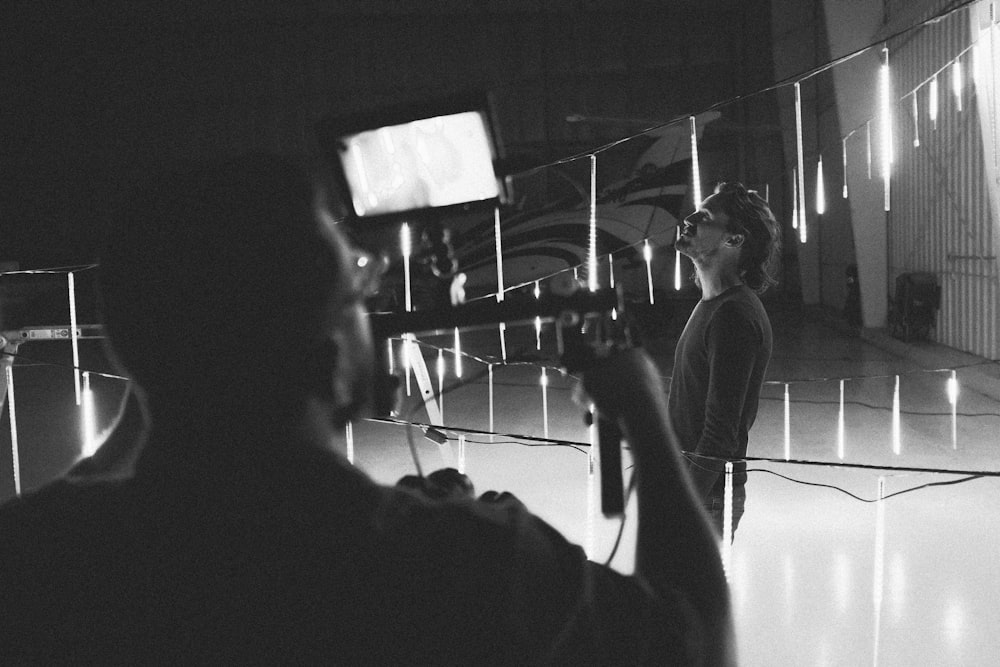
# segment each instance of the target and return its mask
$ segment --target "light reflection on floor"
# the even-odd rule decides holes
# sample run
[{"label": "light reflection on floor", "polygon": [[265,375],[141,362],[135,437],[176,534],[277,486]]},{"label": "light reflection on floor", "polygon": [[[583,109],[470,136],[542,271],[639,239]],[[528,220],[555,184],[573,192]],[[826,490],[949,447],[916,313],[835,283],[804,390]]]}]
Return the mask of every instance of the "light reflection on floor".
[{"label": "light reflection on floor", "polygon": [[[747,510],[735,539],[729,571],[743,665],[994,665],[1000,649],[1000,573],[996,567],[1000,516],[993,500],[1000,492],[1000,480],[994,477],[912,492],[868,504],[830,488],[799,484],[765,472],[778,473],[804,482],[837,486],[865,499],[876,499],[881,475],[886,495],[923,484],[959,479],[962,475],[793,464],[769,461],[750,464]],[[957,418],[957,443],[952,442],[951,410],[943,389],[947,373],[925,373],[917,366],[829,328],[796,317],[776,322],[776,352],[768,378],[779,383],[768,387],[751,440],[751,456],[784,458],[783,382],[810,380],[791,384],[791,458],[838,463],[839,381],[818,379],[850,376],[845,386],[845,463],[954,470],[1000,470],[1000,408],[996,401],[963,389],[957,411],[987,416]],[[606,560],[620,524],[598,515],[594,480],[588,476],[588,454],[565,447],[529,447],[511,443],[508,437],[469,434],[466,453],[467,471],[479,490],[508,489],[575,542],[588,546],[592,560]],[[541,436],[543,420],[539,371],[532,366],[494,367],[495,422],[498,433]],[[367,423],[355,428],[358,464],[387,484],[413,469],[400,427]],[[581,410],[570,400],[571,379],[549,373],[548,408],[550,436],[586,444],[588,437]],[[483,430],[489,421],[486,378],[450,393],[445,400],[445,424]],[[628,507],[624,538],[612,565],[627,573],[634,548],[634,502]],[[896,373],[901,375],[901,454],[892,453],[892,390]],[[438,448],[417,433],[425,468],[443,465]],[[530,328],[523,337],[533,345]]]}]

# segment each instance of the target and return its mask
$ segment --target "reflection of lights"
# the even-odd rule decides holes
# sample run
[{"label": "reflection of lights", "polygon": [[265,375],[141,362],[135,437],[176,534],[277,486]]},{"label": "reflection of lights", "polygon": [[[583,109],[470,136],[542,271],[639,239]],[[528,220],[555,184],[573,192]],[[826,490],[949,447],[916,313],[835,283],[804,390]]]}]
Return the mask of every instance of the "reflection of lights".
[{"label": "reflection of lights", "polygon": [[959,392],[959,388],[956,371],[952,369],[951,374],[946,383],[946,390],[951,409],[951,425],[953,449],[957,449],[957,403]]},{"label": "reflection of lights", "polygon": [[833,596],[836,602],[838,612],[842,614],[846,613],[849,607],[850,597],[853,590],[852,582],[851,561],[847,554],[841,551],[837,551],[833,556],[832,581]]},{"label": "reflection of lights", "polygon": [[790,404],[789,387],[788,383],[785,383],[784,388],[784,457],[786,461],[790,459]]},{"label": "reflection of lights", "polygon": [[943,633],[946,639],[953,645],[960,645],[966,631],[966,616],[964,606],[961,600],[955,599],[951,599],[944,608],[942,622]]},{"label": "reflection of lights", "polygon": [[838,426],[837,447],[839,460],[843,460],[845,455],[845,403],[844,399],[845,389],[845,380],[841,379],[839,383],[839,403]]},{"label": "reflection of lights", "polygon": [[901,450],[901,432],[900,409],[900,397],[899,393],[900,383],[899,375],[895,375],[895,384],[893,396],[892,413],[892,442],[893,452],[898,455]]}]

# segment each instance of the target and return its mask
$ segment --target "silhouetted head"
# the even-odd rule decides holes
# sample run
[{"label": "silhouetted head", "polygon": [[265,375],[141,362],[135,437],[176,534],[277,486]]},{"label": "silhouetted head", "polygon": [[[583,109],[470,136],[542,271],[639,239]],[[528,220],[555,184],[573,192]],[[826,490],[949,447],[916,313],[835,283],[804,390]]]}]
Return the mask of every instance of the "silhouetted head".
[{"label": "silhouetted head", "polygon": [[218,412],[221,419],[237,410],[259,405],[281,411],[308,395],[326,395],[338,405],[336,421],[347,419],[367,399],[371,346],[356,284],[352,252],[326,212],[314,184],[303,171],[284,159],[261,154],[202,164],[164,174],[122,215],[101,259],[100,286],[107,334],[116,357],[147,394],[155,424],[157,411],[172,409]]}]

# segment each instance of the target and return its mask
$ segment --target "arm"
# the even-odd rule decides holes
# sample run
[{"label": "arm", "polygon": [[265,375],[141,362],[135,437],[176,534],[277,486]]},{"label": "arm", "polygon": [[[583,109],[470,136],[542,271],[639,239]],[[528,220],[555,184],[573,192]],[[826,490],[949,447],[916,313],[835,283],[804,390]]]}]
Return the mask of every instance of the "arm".
[{"label": "arm", "polygon": [[[714,316],[706,335],[709,370],[707,397],[705,402],[704,425],[701,436],[694,450],[698,454],[719,459],[738,457],[740,429],[746,397],[757,359],[756,355],[760,344],[760,336],[752,322],[736,309],[724,306]],[[707,498],[718,478],[724,471],[724,461],[696,457],[688,462],[688,467],[699,498]]]},{"label": "arm", "polygon": [[584,373],[584,387],[605,416],[619,419],[633,452],[636,465],[639,522],[637,532],[635,575],[662,597],[670,591],[682,591],[693,606],[704,630],[703,649],[707,664],[728,665],[736,661],[728,590],[720,560],[717,540],[709,526],[682,459],[676,439],[668,427],[667,410],[659,380],[652,362],[641,350],[631,350],[598,361]]}]

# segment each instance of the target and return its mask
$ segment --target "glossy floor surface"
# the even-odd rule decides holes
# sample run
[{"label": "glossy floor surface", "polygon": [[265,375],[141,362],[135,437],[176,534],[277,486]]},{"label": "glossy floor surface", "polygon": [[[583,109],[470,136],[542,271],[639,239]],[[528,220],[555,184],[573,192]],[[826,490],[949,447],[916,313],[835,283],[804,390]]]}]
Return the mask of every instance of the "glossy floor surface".
[{"label": "glossy floor surface", "polygon": [[[1000,403],[961,384],[965,368],[955,372],[960,389],[954,415],[947,391],[948,367],[926,368],[812,317],[788,309],[773,314],[777,344],[757,422],[751,434],[750,456],[773,460],[750,463],[747,509],[727,558],[742,664],[753,666],[850,665],[995,665],[1000,655],[1000,575],[1000,514],[994,500],[1000,493],[1000,479],[988,476],[950,485],[970,474],[937,471],[1000,471]],[[515,436],[543,437],[547,420],[549,437],[586,444],[590,440],[580,409],[571,398],[573,381],[550,371],[544,399],[537,364],[493,366],[493,436],[465,432],[464,457],[454,430],[447,446],[437,446],[415,429],[415,444],[425,470],[462,463],[479,490],[508,489],[565,534],[585,547],[593,560],[605,561],[613,546],[620,522],[601,517],[596,478],[589,475],[589,447],[552,446]],[[355,462],[387,484],[413,469],[402,426],[368,423],[355,426]],[[444,395],[444,425],[490,431],[489,374]],[[635,503],[628,507],[624,537],[612,565],[628,572],[633,554]],[[496,332],[478,333],[469,343],[488,354],[499,354]],[[508,331],[508,350],[534,346],[533,331]],[[437,385],[435,344],[451,348],[450,340],[429,340],[425,353],[433,384]],[[463,369],[465,379],[487,367],[467,359]],[[894,429],[895,376],[899,375],[898,428]],[[445,387],[454,382],[451,357],[446,355]],[[894,493],[929,484],[935,485],[890,497]],[[426,421],[426,415],[417,408],[413,420]]]},{"label": "glossy floor surface", "polygon": [[[997,365],[957,369],[959,396],[953,411],[945,385],[957,363],[950,358],[934,363],[935,345],[880,347],[799,309],[770,307],[775,333],[775,350],[750,447],[750,465],[746,513],[726,558],[733,597],[742,664],[754,667],[822,665],[993,665],[1000,661],[1000,509],[1000,480],[994,475],[947,485],[974,472],[1000,472],[1000,402],[968,387],[968,375]],[[553,333],[544,331],[542,356],[535,351],[535,333],[529,325],[507,331],[508,365],[500,364],[499,334],[494,328],[463,334],[464,357],[462,385],[457,386],[452,353],[443,352],[444,378],[443,421],[447,443],[440,446],[412,427],[413,445],[426,472],[447,465],[463,467],[480,492],[490,489],[510,491],[600,562],[609,559],[621,523],[601,516],[598,478],[591,474],[590,438],[581,409],[571,398],[574,381],[555,370]],[[79,456],[75,420],[56,429],[57,415],[74,414],[71,373],[64,367],[33,365],[32,358],[51,348],[26,346],[16,365],[21,482],[26,491],[50,480]],[[352,459],[377,480],[389,484],[414,470],[405,426],[369,421],[354,424]],[[675,311],[661,340],[646,341],[669,377],[672,340],[686,317]],[[628,505],[622,541],[611,565],[628,573],[634,550],[635,507]],[[122,382],[94,376],[95,388],[110,390],[100,398],[100,423],[107,424],[120,397]],[[453,348],[451,337],[422,339],[430,383],[437,389],[437,347]],[[419,423],[429,421],[413,379],[403,413]],[[7,418],[0,488],[5,498],[13,495]],[[82,366],[100,364],[97,351],[84,349]],[[899,350],[926,352],[919,365]],[[543,392],[540,361],[551,364]],[[890,497],[894,493],[928,484],[932,486]],[[893,416],[898,375],[898,420]]]}]

